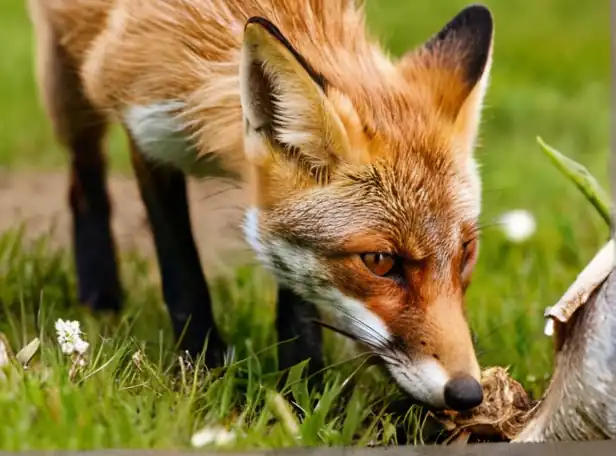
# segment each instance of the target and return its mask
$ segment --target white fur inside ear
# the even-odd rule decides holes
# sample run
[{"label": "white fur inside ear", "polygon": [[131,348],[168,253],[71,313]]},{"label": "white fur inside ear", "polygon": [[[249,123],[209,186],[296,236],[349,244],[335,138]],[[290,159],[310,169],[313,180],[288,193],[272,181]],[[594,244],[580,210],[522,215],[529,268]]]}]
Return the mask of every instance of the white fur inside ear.
[{"label": "white fur inside ear", "polygon": [[[330,154],[341,151],[348,146],[343,124],[320,87],[305,68],[279,44],[268,43],[264,40],[258,44],[245,42],[242,47],[240,59],[240,97],[243,115],[246,122],[246,153],[257,158],[268,149],[258,145],[261,134],[251,135],[251,131],[258,131],[263,127],[272,125],[275,121],[276,127],[272,134],[275,141],[301,150],[303,155],[311,158],[314,166],[327,166],[331,160]],[[253,84],[260,78],[266,80],[267,84]],[[271,88],[271,94],[259,93],[265,88]],[[265,98],[271,100],[271,106],[263,106]]]},{"label": "white fur inside ear", "polygon": [[[306,92],[310,90],[302,77],[289,71],[287,66],[282,63],[278,69],[275,62],[261,62],[257,67],[254,62],[258,62],[248,46],[244,46],[241,53],[240,74],[240,97],[243,114],[251,130],[257,130],[265,124],[269,124],[273,119],[268,119],[262,108],[260,98],[266,94],[254,93],[249,81],[257,76],[250,73],[260,68],[262,78],[267,78],[273,89],[270,95],[275,109],[274,118],[280,126],[274,133],[277,141],[284,144],[303,149],[315,147],[315,143],[321,143],[323,133],[318,125],[311,125],[309,119],[322,119],[318,104],[311,101]],[[256,141],[249,139],[251,148],[255,146]],[[250,138],[250,132],[246,136]]]},{"label": "white fur inside ear", "polygon": [[250,46],[243,44],[240,55],[239,72],[240,100],[243,116],[244,118],[252,129],[256,129],[262,124],[264,120],[259,114],[257,107],[255,106],[254,97],[250,83],[251,74],[254,57],[252,54]]}]

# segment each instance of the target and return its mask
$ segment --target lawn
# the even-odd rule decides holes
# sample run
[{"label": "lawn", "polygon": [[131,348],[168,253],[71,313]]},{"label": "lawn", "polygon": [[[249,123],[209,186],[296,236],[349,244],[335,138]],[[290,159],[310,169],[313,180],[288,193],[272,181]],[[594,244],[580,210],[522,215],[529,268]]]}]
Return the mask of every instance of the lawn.
[{"label": "lawn", "polygon": [[[384,413],[384,405],[398,394],[377,372],[353,362],[343,362],[328,372],[326,390],[310,394],[292,374],[287,385],[304,415],[298,423],[284,414],[284,407],[272,396],[277,379],[271,281],[261,271],[242,268],[232,280],[219,280],[214,291],[217,305],[233,306],[233,312],[217,310],[227,340],[235,346],[235,356],[225,370],[204,372],[197,360],[173,365],[173,343],[158,286],[151,279],[151,264],[129,251],[122,255],[122,277],[129,293],[127,307],[119,322],[98,322],[75,309],[74,272],[68,251],[50,245],[44,235],[35,243],[22,239],[15,219],[15,230],[0,234],[0,329],[16,349],[38,336],[43,343],[29,371],[13,373],[0,383],[0,450],[57,449],[83,449],[107,447],[177,448],[190,445],[191,436],[204,426],[222,424],[235,432],[234,448],[265,448],[299,445],[358,445],[396,443],[395,423],[400,422],[412,438],[419,424],[412,413],[403,417]],[[551,370],[551,344],[543,333],[543,310],[555,302],[608,236],[607,228],[594,209],[539,151],[537,135],[585,166],[608,188],[609,106],[609,1],[596,0],[583,6],[575,0],[484,1],[494,12],[496,26],[494,63],[478,154],[484,186],[482,248],[467,303],[482,366],[509,365],[511,374],[537,396],[545,389]],[[0,61],[0,166],[12,172],[58,170],[65,164],[65,156],[52,140],[49,126],[38,104],[33,77],[31,31],[22,0],[3,0],[0,4],[0,37],[5,55]],[[420,1],[368,0],[369,23],[395,55],[427,38],[467,3],[459,0]],[[55,344],[53,323],[57,318],[80,319],[89,344],[89,362],[73,382],[68,379],[69,361]],[[509,242],[494,221],[501,213],[518,207],[532,212],[538,227],[533,237],[521,244]],[[116,131],[112,139],[111,164],[117,173],[130,173],[124,140]],[[344,385],[350,376],[359,382],[348,392]],[[132,359],[138,349],[144,352],[142,360]]]}]

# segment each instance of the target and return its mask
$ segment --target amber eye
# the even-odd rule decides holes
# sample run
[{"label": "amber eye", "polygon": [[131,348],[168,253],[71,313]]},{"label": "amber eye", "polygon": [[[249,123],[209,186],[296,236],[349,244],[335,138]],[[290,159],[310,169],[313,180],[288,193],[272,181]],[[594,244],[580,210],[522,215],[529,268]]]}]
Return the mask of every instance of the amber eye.
[{"label": "amber eye", "polygon": [[375,274],[379,276],[384,276],[391,272],[395,265],[395,261],[394,257],[388,254],[384,253],[368,253],[361,256],[362,260],[369,270]]}]

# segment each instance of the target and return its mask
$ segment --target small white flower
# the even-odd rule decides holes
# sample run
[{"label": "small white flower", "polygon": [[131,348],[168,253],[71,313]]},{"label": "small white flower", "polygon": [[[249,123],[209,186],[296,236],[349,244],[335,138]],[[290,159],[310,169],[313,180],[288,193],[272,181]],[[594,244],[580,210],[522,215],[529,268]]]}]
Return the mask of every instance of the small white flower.
[{"label": "small white flower", "polygon": [[57,341],[59,342],[61,347],[61,351],[66,354],[72,354],[73,350],[73,347],[71,343],[60,342],[60,340]]},{"label": "small white flower", "polygon": [[74,347],[74,351],[75,351],[81,355],[83,355],[87,350],[89,346],[89,343],[81,339],[79,339],[75,341]]},{"label": "small white flower", "polygon": [[236,439],[236,433],[226,430],[224,427],[216,426],[214,427],[207,427],[197,432],[192,436],[191,441],[192,446],[197,448],[212,444],[216,446],[223,446],[230,443]]},{"label": "small white flower", "polygon": [[500,216],[499,222],[505,235],[510,241],[518,243],[524,241],[533,235],[536,229],[536,222],[534,216],[528,211],[520,209],[507,212]]},{"label": "small white flower", "polygon": [[58,319],[55,324],[58,344],[59,344],[63,353],[68,354],[78,353],[79,355],[83,355],[90,345],[81,338],[82,333],[80,327],[80,323],[77,321],[65,321],[61,319]]}]

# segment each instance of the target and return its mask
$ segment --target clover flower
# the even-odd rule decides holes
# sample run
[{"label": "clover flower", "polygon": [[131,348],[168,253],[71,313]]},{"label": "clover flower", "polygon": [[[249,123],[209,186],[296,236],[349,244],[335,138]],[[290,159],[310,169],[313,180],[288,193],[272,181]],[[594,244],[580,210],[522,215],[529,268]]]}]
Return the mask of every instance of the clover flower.
[{"label": "clover flower", "polygon": [[62,352],[68,355],[76,353],[82,355],[85,353],[89,346],[87,342],[82,339],[82,332],[80,328],[80,323],[77,321],[65,321],[61,319],[58,319],[55,324],[58,344],[60,345]]}]

